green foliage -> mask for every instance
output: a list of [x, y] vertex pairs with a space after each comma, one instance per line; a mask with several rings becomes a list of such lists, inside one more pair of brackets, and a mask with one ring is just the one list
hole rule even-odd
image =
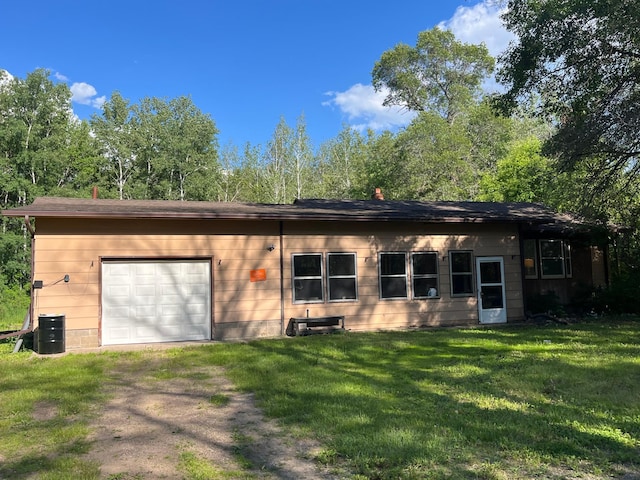
[[635, 0], [603, 0], [596, 2], [586, 2], [582, 0], [509, 0], [504, 18], [507, 28], [517, 35], [518, 41], [509, 48], [503, 57], [499, 76], [510, 88], [501, 98], [503, 108], [512, 108], [524, 96], [539, 95], [541, 112], [558, 120], [558, 128], [546, 145], [548, 151], [559, 156], [567, 167], [575, 166], [586, 159], [597, 162], [597, 168], [594, 172], [592, 185], [598, 189], [608, 188], [611, 179], [620, 174], [628, 174], [638, 177], [637, 156], [640, 144], [640, 117], [639, 112], [640, 82], [640, 4]]
[[451, 123], [459, 113], [465, 110], [478, 98], [481, 91], [480, 86], [483, 80], [493, 72], [494, 60], [489, 54], [486, 46], [465, 44], [456, 40], [452, 32], [437, 27], [419, 33], [415, 49], [402, 43], [384, 53], [372, 71], [373, 85], [377, 91], [389, 89], [384, 105], [398, 105], [417, 112], [423, 111], [436, 113]]
[[508, 150], [517, 121], [496, 115], [485, 101], [467, 108], [459, 115], [456, 123], [450, 123], [438, 115], [428, 112], [423, 112], [402, 132], [397, 135], [395, 150], [396, 159], [392, 161], [394, 170], [388, 173], [388, 182], [395, 182], [391, 190], [395, 192], [395, 198], [404, 199], [435, 200], [476, 200], [480, 194], [480, 179], [484, 176], [495, 175], [496, 163]]
[[556, 179], [550, 160], [545, 158], [541, 155], [542, 142], [535, 136], [515, 143], [505, 157], [498, 160], [495, 173], [491, 172], [484, 175], [480, 183], [481, 199], [486, 201], [529, 202], [546, 203], [549, 199], [550, 184]]
[[20, 225], [20, 221], [4, 219], [4, 224], [7, 230], [3, 235], [0, 235], [0, 283], [21, 288], [29, 284], [30, 274], [28, 267], [31, 255], [30, 240], [26, 234], [24, 225]]
[[16, 286], [9, 287], [0, 283], [0, 331], [9, 330], [20, 330], [24, 322], [30, 303], [30, 297], [26, 291]]
[[399, 198], [427, 200], [454, 200], [469, 199], [469, 186], [473, 184], [473, 166], [465, 159], [470, 146], [470, 142], [463, 124], [459, 122], [451, 124], [436, 114], [425, 112], [420, 115], [408, 128], [397, 137], [398, 147], [402, 161], [398, 162], [396, 173], [396, 180], [400, 186]]
[[593, 289], [586, 289], [573, 299], [573, 302], [582, 312], [611, 315], [630, 314], [640, 314], [640, 306], [637, 299], [640, 298], [640, 271], [633, 270], [614, 275], [610, 285], [601, 288]]
[[336, 137], [324, 143], [320, 148], [319, 154], [323, 188], [322, 195], [326, 198], [351, 198], [354, 194], [354, 188], [358, 188], [359, 180], [358, 176], [363, 172], [365, 160], [365, 139], [356, 131], [345, 124], [342, 129]]

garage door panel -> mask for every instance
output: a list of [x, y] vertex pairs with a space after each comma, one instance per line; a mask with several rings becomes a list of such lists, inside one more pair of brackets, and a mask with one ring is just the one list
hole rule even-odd
[[[107, 288], [107, 292], [110, 297], [129, 297], [130, 293], [130, 289], [129, 285], [109, 285]], [[126, 281], [125, 279], [121, 281]]]
[[118, 344], [210, 339], [211, 335], [210, 263], [206, 261], [136, 261], [126, 262], [115, 261], [103, 262], [102, 331], [102, 341], [103, 345]]
[[149, 304], [147, 305], [139, 305], [135, 307], [135, 317], [139, 319], [147, 318], [152, 320], [157, 314], [156, 304]]
[[122, 276], [129, 277], [130, 273], [131, 265], [126, 263], [111, 263], [109, 270], [111, 276]]
[[207, 293], [206, 290], [206, 286], [202, 285], [198, 285], [194, 284], [194, 285], [183, 286], [185, 295], [196, 297], [201, 297]]
[[103, 316], [106, 314], [112, 317], [117, 323], [117, 320], [127, 318], [129, 315], [129, 305], [115, 305], [103, 312]]
[[186, 310], [185, 310], [187, 314], [195, 316], [196, 314], [200, 314], [203, 315], [207, 313], [206, 310], [206, 305], [202, 304], [191, 303], [191, 304], [186, 305]]
[[112, 328], [110, 329], [110, 333], [111, 337], [115, 340], [125, 340], [129, 338], [129, 330], [126, 326], [122, 328]]
[[138, 296], [145, 296], [156, 297], [156, 288], [155, 283], [151, 285], [149, 285], [139, 284], [135, 286], [135, 295]]

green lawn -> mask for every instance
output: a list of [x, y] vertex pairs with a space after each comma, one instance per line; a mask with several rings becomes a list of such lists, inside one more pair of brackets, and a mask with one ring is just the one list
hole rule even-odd
[[[253, 392], [267, 415], [277, 418], [295, 435], [312, 435], [325, 446], [317, 461], [345, 466], [358, 478], [509, 479], [550, 478], [608, 478], [630, 474], [640, 475], [640, 319], [630, 318], [593, 321], [569, 326], [511, 327], [488, 329], [447, 329], [409, 332], [327, 335], [259, 341], [239, 344], [219, 344], [157, 352], [72, 355], [56, 358], [37, 358], [27, 354], [0, 354], [0, 478], [20, 478], [41, 474], [41, 478], [97, 478], [98, 466], [83, 464], [80, 454], [88, 448], [86, 421], [91, 405], [104, 400], [99, 385], [121, 362], [156, 356], [162, 380], [171, 381], [166, 372], [186, 372], [209, 365], [223, 365], [239, 389]], [[34, 420], [32, 411], [43, 402], [55, 402], [59, 414], [53, 419]]]

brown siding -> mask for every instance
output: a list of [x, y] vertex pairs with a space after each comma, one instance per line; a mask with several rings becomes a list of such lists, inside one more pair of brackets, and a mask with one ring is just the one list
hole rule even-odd
[[[80, 220], [66, 222], [39, 220], [36, 238], [34, 279], [43, 280], [45, 288], [36, 292], [34, 316], [43, 313], [65, 313], [68, 330], [97, 330], [99, 326], [100, 304], [100, 278], [101, 258], [153, 259], [214, 258], [212, 266], [214, 282], [213, 301], [214, 331], [223, 336], [225, 323], [267, 321], [270, 335], [280, 334], [280, 294], [279, 257], [277, 251], [269, 252], [266, 247], [270, 244], [278, 244], [278, 224], [273, 222], [263, 222], [261, 235], [255, 234], [256, 226], [243, 221], [238, 225], [223, 221], [213, 229], [209, 221], [201, 225], [193, 222], [171, 222], [132, 221], [120, 222], [112, 221], [96, 222]], [[250, 282], [250, 270], [264, 268], [267, 272], [267, 280], [262, 282]], [[250, 233], [242, 234], [225, 233], [246, 229]], [[69, 274], [69, 284], [61, 281], [65, 274]], [[72, 235], [62, 234], [65, 230], [80, 232]], [[214, 231], [219, 233], [205, 235], [200, 231]]]
[[[483, 224], [443, 225], [385, 223], [285, 222], [283, 226], [283, 251], [280, 252], [280, 223], [272, 221], [123, 220], [61, 219], [38, 219], [35, 246], [35, 264], [34, 279], [43, 280], [45, 287], [37, 291], [34, 298], [35, 316], [42, 313], [65, 313], [67, 321], [68, 349], [97, 343], [96, 335], [100, 327], [100, 278], [101, 260], [106, 258], [157, 259], [212, 258], [214, 338], [222, 339], [280, 335], [290, 317], [328, 315], [346, 315], [346, 327], [352, 330], [396, 329], [426, 326], [475, 324], [478, 320], [476, 296], [454, 298], [450, 297], [448, 250], [472, 250], [475, 256], [500, 256], [504, 258], [509, 321], [523, 319], [523, 306], [518, 239], [515, 227]], [[321, 253], [325, 255], [330, 252], [353, 252], [357, 253], [358, 301], [315, 304], [293, 304], [291, 286], [291, 257], [293, 253]], [[378, 254], [382, 251], [438, 251], [440, 298], [421, 300], [380, 300], [378, 289]], [[266, 269], [266, 281], [249, 282], [252, 269]], [[281, 300], [280, 267], [281, 252], [284, 269], [282, 273], [284, 298]], [[64, 275], [69, 275], [70, 282], [63, 282]], [[272, 252], [266, 248], [270, 245], [277, 247]]]
[[540, 296], [553, 296], [559, 304], [567, 306], [571, 304], [577, 295], [584, 294], [585, 289], [589, 289], [595, 286], [601, 286], [605, 284], [605, 261], [602, 251], [596, 247], [580, 246], [572, 249], [571, 257], [572, 265], [572, 277], [568, 278], [548, 279], [525, 279], [525, 286], [527, 298], [527, 310], [531, 312], [538, 312], [542, 307], [535, 303]]
[[[505, 269], [508, 316], [510, 320], [521, 320], [523, 316], [523, 306], [519, 248], [515, 229], [492, 225], [464, 226], [453, 225], [454, 234], [442, 225], [410, 224], [345, 225], [333, 223], [300, 225], [289, 225], [285, 229], [284, 268], [285, 318], [310, 316], [345, 315], [345, 327], [352, 330], [376, 330], [397, 329], [426, 326], [474, 324], [478, 322], [477, 300], [475, 296], [454, 298], [450, 297], [448, 250], [472, 250], [475, 256], [500, 256], [504, 258]], [[358, 301], [292, 304], [291, 277], [291, 258], [293, 253], [321, 253], [325, 255], [332, 252], [352, 252], [357, 254]], [[398, 252], [437, 251], [439, 260], [440, 298], [412, 300], [380, 299], [378, 287], [378, 252]]]

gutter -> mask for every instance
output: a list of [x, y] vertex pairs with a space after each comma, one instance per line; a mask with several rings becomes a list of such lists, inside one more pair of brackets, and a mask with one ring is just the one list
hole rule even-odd
[[[243, 213], [177, 212], [104, 212], [90, 211], [80, 212], [33, 210], [25, 217], [56, 218], [94, 219], [125, 220], [257, 220], [282, 221], [363, 222], [397, 222], [438, 224], [442, 223], [463, 224], [481, 224], [528, 223], [532, 225], [557, 225], [557, 222], [545, 219], [490, 217], [443, 216], [409, 215], [405, 217], [392, 214], [381, 214], [375, 215], [339, 213], [302, 214], [282, 213]], [[21, 216], [25, 213], [2, 210], [2, 215], [10, 217]]]

